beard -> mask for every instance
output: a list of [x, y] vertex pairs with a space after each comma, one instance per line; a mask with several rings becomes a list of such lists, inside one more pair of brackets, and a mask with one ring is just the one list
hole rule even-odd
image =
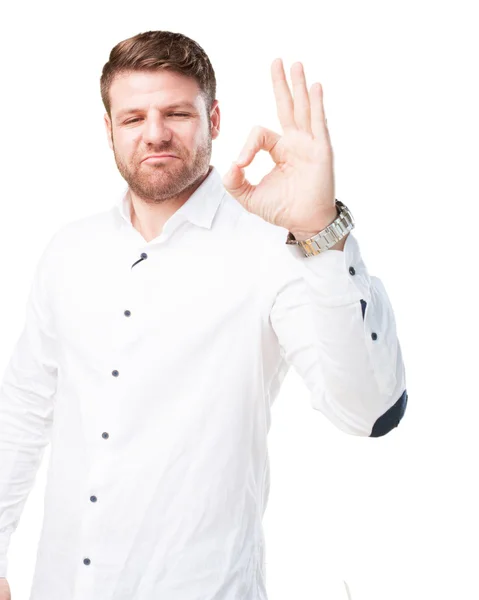
[[[147, 203], [156, 204], [178, 196], [190, 187], [194, 186], [199, 179], [203, 178], [209, 167], [211, 157], [212, 143], [211, 130], [206, 140], [201, 146], [197, 147], [192, 161], [187, 161], [188, 157], [171, 146], [165, 146], [154, 149], [145, 150], [139, 158], [132, 165], [124, 161], [120, 155], [116, 153], [113, 140], [113, 150], [116, 164], [121, 175], [133, 193]], [[169, 153], [179, 157], [162, 162], [146, 163], [139, 163], [146, 154], [156, 154]]]

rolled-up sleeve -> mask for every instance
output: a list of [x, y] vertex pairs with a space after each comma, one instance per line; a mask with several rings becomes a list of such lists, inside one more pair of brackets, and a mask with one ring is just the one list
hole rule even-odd
[[53, 400], [56, 389], [58, 371], [55, 356], [55, 343], [47, 293], [46, 273], [49, 246], [48, 245], [37, 264], [26, 305], [26, 316], [23, 329], [15, 345], [2, 379], [0, 390], [0, 577], [5, 577], [7, 572], [7, 553], [11, 535], [16, 529], [27, 498], [32, 488], [45, 448], [48, 443], [53, 417]]
[[320, 411], [340, 429], [352, 435], [378, 437], [386, 434], [398, 425], [404, 414], [407, 402], [405, 371], [393, 309], [383, 284], [380, 279], [369, 274], [361, 255], [357, 239], [349, 232], [343, 250], [331, 250], [309, 257], [304, 256], [297, 245], [287, 245], [282, 254], [284, 263], [277, 266], [283, 270], [270, 311], [270, 323], [277, 336], [285, 361], [297, 371], [310, 391], [312, 407]]

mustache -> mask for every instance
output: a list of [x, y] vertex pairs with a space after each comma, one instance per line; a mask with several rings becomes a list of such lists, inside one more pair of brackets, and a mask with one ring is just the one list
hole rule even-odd
[[152, 148], [147, 150], [145, 149], [141, 154], [140, 152], [140, 157], [147, 156], [145, 155], [160, 154], [172, 154], [177, 156], [181, 156], [181, 152], [179, 152], [173, 148], [172, 147], [168, 147], [166, 148], [162, 148], [154, 149]]

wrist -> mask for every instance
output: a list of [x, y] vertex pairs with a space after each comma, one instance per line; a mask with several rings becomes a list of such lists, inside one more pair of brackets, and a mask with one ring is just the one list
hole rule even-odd
[[337, 219], [339, 212], [336, 206], [334, 206], [331, 211], [324, 215], [320, 222], [319, 222], [313, 227], [306, 229], [288, 229], [294, 236], [297, 241], [303, 241], [312, 237], [316, 235], [327, 227]]

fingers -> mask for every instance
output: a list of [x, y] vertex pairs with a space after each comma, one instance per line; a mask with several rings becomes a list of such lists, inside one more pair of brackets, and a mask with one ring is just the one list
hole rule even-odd
[[283, 130], [290, 128], [296, 129], [293, 100], [289, 86], [286, 80], [283, 64], [281, 58], [277, 58], [273, 62], [271, 66], [272, 83], [276, 101], [278, 117]]
[[316, 83], [311, 86], [310, 95], [311, 105], [311, 126], [313, 137], [320, 139], [326, 139], [330, 144], [329, 132], [327, 127], [327, 123], [325, 115], [323, 99], [323, 90], [320, 83]]
[[261, 150], [265, 150], [269, 152], [274, 161], [277, 162], [278, 156], [274, 149], [281, 136], [275, 132], [264, 127], [256, 126], [251, 131], [238, 159], [235, 161], [238, 166], [242, 168], [248, 166], [251, 162], [256, 154]]
[[254, 192], [256, 185], [251, 184], [246, 178], [244, 170], [240, 168], [237, 164], [233, 163], [228, 171], [222, 179], [223, 184], [230, 194], [243, 205], [246, 210], [250, 211], [250, 200]]
[[316, 138], [329, 140], [329, 134], [325, 115], [323, 99], [323, 90], [319, 81], [313, 84], [308, 92], [303, 64], [299, 62], [294, 63], [291, 68], [291, 76], [294, 95], [294, 100], [286, 79], [282, 59], [278, 58], [272, 62], [271, 70], [277, 107], [277, 113], [283, 130], [290, 128], [298, 129], [308, 132]]
[[302, 63], [296, 61], [291, 68], [291, 75], [294, 94], [294, 116], [295, 122], [298, 128], [311, 134], [312, 134], [311, 123], [310, 100], [306, 84], [304, 69]]

